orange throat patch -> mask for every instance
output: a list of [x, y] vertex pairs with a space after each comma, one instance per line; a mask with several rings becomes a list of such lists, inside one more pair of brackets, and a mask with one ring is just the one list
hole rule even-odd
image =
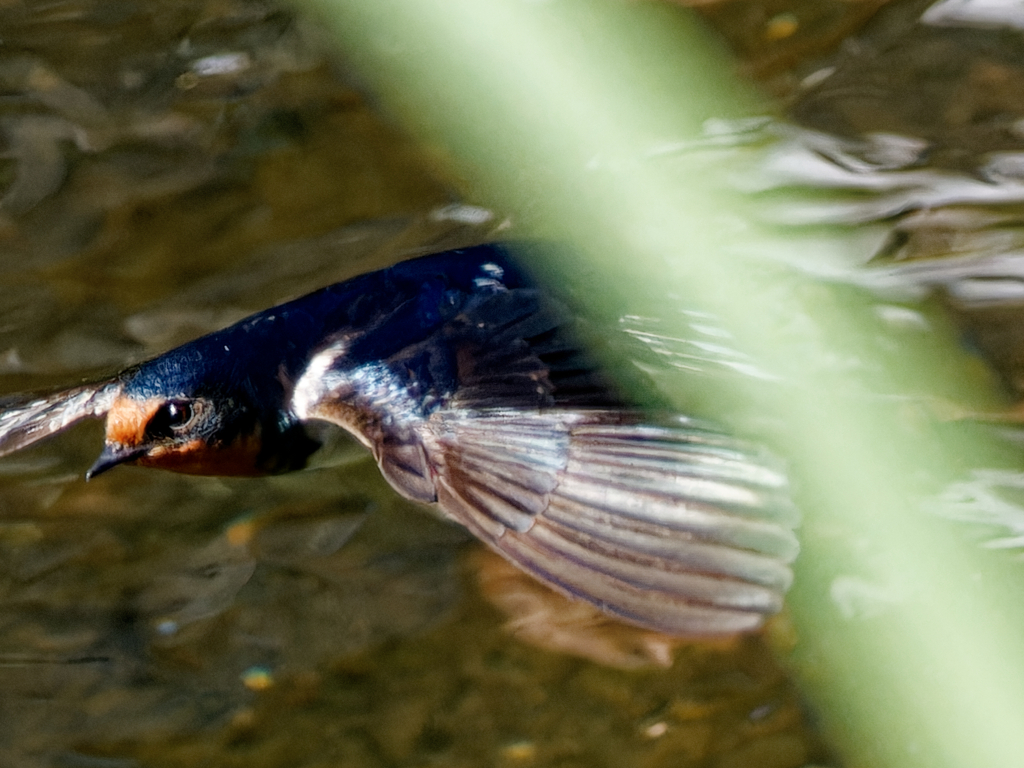
[[260, 442], [258, 435], [254, 434], [242, 437], [228, 446], [211, 446], [199, 437], [186, 443], [162, 446], [158, 445], [133, 462], [139, 465], [188, 474], [214, 476], [254, 476], [266, 474], [258, 465]]
[[[229, 445], [211, 445], [199, 437], [180, 443], [154, 444], [143, 454], [128, 463], [189, 474], [223, 476], [253, 476], [267, 473], [259, 467], [258, 461], [261, 445], [259, 431], [240, 437]], [[159, 398], [138, 400], [119, 394], [108, 411], [106, 425], [106, 444], [126, 449], [145, 447], [147, 425], [166, 400]]]
[[151, 398], [139, 401], [124, 395], [117, 395], [108, 412], [106, 422], [106, 442], [128, 448], [136, 447], [142, 444], [145, 438], [146, 427], [159, 408], [165, 403], [162, 398]]

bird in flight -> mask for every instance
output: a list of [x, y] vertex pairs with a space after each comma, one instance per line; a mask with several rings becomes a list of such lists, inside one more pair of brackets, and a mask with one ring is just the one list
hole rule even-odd
[[681, 416], [648, 413], [631, 406], [576, 340], [570, 314], [528, 278], [507, 246], [491, 244], [422, 257], [342, 282], [264, 311], [121, 372], [112, 379], [22, 401], [0, 412], [0, 455], [16, 451], [88, 417], [106, 418], [105, 445], [86, 479], [125, 463], [202, 475], [251, 476], [300, 470], [319, 446], [310, 428], [315, 420], [341, 426], [371, 451], [388, 483], [405, 498], [437, 507], [519, 568], [568, 597], [587, 601], [610, 615], [642, 627], [680, 635], [722, 635], [754, 629], [781, 607], [798, 547], [793, 531], [797, 521], [783, 471], [764, 451], [706, 424]]

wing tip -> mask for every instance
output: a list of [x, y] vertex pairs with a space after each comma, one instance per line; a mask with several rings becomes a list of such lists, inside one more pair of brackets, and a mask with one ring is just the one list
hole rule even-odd
[[35, 395], [13, 396], [5, 398], [0, 410], [0, 457], [8, 455], [65, 430], [84, 418], [101, 416], [107, 412], [121, 385], [115, 380], [84, 385], [39, 396]]

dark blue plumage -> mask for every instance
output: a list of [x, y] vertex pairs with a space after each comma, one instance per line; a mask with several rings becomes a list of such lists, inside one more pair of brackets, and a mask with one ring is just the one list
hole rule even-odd
[[[300, 469], [316, 446], [306, 435], [287, 401], [292, 387], [316, 351], [337, 338], [346, 339], [345, 363], [350, 369], [371, 364], [383, 366], [408, 395], [416, 411], [402, 414], [406, 418], [424, 418], [449, 402], [461, 387], [463, 400], [475, 395], [476, 405], [519, 407], [564, 404], [612, 405], [621, 402], [568, 335], [564, 317], [541, 296], [501, 245], [482, 245], [416, 259], [334, 285], [251, 316], [223, 330], [187, 343], [121, 374], [122, 394], [135, 402], [200, 398], [221, 404], [215, 432], [205, 435], [219, 446], [233, 444], [258, 432], [260, 444], [253, 467], [238, 463], [233, 471], [244, 475]], [[143, 436], [128, 431], [119, 440], [133, 449], [103, 457], [91, 473], [98, 474], [133, 452]], [[465, 355], [473, 357], [475, 382], [489, 365], [496, 370], [484, 388], [468, 389]], [[509, 326], [515, 327], [516, 339], [502, 339]], [[543, 389], [538, 389], [538, 374], [548, 378]], [[516, 361], [526, 351], [537, 357]], [[532, 327], [522, 328], [522, 318], [528, 317]], [[218, 474], [227, 472], [222, 463], [217, 463]], [[576, 376], [572, 382], [564, 374], [567, 370]]]
[[[182, 392], [214, 391], [268, 366], [283, 369], [285, 375], [294, 379], [301, 372], [312, 352], [334, 333], [360, 330], [361, 340], [351, 348], [350, 359], [356, 364], [387, 358], [402, 348], [421, 341], [463, 308], [472, 295], [523, 286], [522, 275], [511, 267], [504, 250], [496, 246], [479, 246], [406, 262], [340, 283], [258, 313], [220, 331], [188, 343], [128, 371], [122, 376], [128, 389], [142, 398], [168, 393], [176, 386]], [[255, 396], [267, 395], [274, 389], [267, 377], [249, 378]], [[454, 386], [452, 381], [439, 382], [439, 386]], [[496, 269], [482, 269], [486, 263]]]
[[0, 454], [15, 450], [89, 415], [106, 415], [106, 443], [90, 477], [125, 462], [199, 474], [252, 475], [300, 469], [318, 445], [306, 431], [311, 421], [326, 421], [347, 430], [371, 450], [388, 482], [405, 497], [437, 506], [515, 564], [566, 595], [584, 599], [632, 623], [678, 633], [716, 634], [753, 628], [778, 608], [791, 577], [787, 564], [797, 552], [785, 477], [761, 450], [684, 417], [646, 414], [628, 406], [578, 341], [571, 315], [531, 282], [506, 246], [483, 245], [412, 260], [332, 286], [267, 310], [124, 371], [113, 380], [38, 399], [0, 413]]

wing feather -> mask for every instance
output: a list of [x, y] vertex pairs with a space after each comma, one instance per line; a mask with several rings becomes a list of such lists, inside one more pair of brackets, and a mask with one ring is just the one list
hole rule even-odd
[[373, 451], [387, 480], [407, 498], [434, 504], [511, 562], [560, 593], [592, 603], [609, 614], [642, 626], [676, 634], [715, 635], [753, 629], [779, 608], [793, 576], [789, 567], [799, 548], [793, 530], [799, 518], [789, 498], [786, 477], [776, 461], [757, 448], [697, 422], [679, 418], [656, 420], [629, 410], [551, 407], [465, 408], [457, 396], [431, 413], [418, 415], [410, 405], [401, 420], [394, 419], [394, 386], [383, 387], [391, 400], [385, 405], [353, 387], [340, 346], [309, 364], [312, 374], [297, 383], [295, 401], [300, 417], [325, 419], [357, 434]]
[[764, 620], [761, 612], [703, 603], [694, 600], [692, 586], [678, 579], [671, 591], [634, 583], [615, 574], [608, 574], [593, 566], [594, 560], [589, 554], [585, 563], [570, 559], [563, 548], [552, 547], [541, 537], [512, 536], [498, 551], [516, 565], [561, 593], [588, 601], [607, 613], [635, 624], [673, 634], [698, 635], [718, 635], [755, 629]]
[[426, 451], [436, 476], [437, 501], [442, 509], [515, 564], [565, 595], [589, 601], [612, 615], [651, 628], [682, 634], [718, 634], [753, 628], [779, 609], [792, 578], [789, 565], [799, 549], [792, 529], [797, 517], [787, 494], [785, 476], [758, 451], [725, 435], [683, 423], [668, 426], [645, 423], [641, 415], [621, 412], [553, 410], [530, 413], [450, 411], [436, 414], [424, 427]]
[[84, 418], [102, 416], [107, 412], [120, 389], [120, 384], [114, 380], [106, 383], [89, 384], [26, 401], [15, 400], [0, 404], [0, 457], [16, 451], [63, 430]]
[[679, 634], [719, 634], [754, 628], [781, 606], [798, 548], [793, 528], [798, 523], [783, 470], [764, 451], [687, 418], [652, 419], [625, 406], [602, 371], [577, 343], [574, 326], [563, 309], [532, 287], [500, 287], [485, 279], [480, 290], [464, 296], [444, 321], [403, 348], [392, 344], [386, 360], [362, 358], [349, 337], [341, 333], [312, 358], [293, 388], [292, 409], [300, 419], [324, 419], [349, 430], [372, 450], [387, 480], [407, 498], [434, 504], [514, 564], [565, 595], [585, 600], [613, 615], [642, 626]]

